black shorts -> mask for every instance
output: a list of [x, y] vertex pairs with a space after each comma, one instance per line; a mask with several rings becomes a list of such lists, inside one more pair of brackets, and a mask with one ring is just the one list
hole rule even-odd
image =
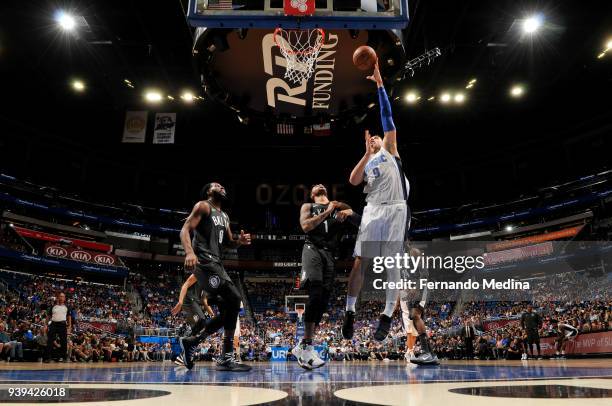
[[197, 300], [193, 295], [188, 295], [185, 300], [183, 307], [183, 311], [185, 312], [185, 317], [188, 324], [192, 327], [201, 319], [205, 319], [209, 316], [205, 313], [202, 308], [202, 300]]
[[317, 281], [322, 282], [324, 287], [328, 289], [332, 289], [335, 279], [335, 263], [333, 255], [330, 251], [318, 248], [311, 244], [305, 244], [302, 253], [302, 267], [301, 282], [306, 285], [309, 282]]
[[527, 343], [530, 344], [538, 344], [540, 343], [540, 339], [539, 335], [538, 330], [532, 329], [528, 329], [527, 332]]
[[205, 262], [200, 259], [201, 262], [196, 267], [193, 273], [197, 279], [197, 281], [208, 294], [211, 295], [216, 296], [221, 286], [222, 286], [226, 283], [233, 283], [221, 263], [213, 262]]

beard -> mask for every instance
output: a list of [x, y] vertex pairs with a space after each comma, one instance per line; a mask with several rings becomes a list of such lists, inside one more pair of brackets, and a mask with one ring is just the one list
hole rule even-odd
[[223, 202], [227, 202], [229, 199], [227, 195], [227, 193], [222, 194], [222, 193], [215, 191], [214, 191], [211, 193], [211, 197], [215, 200]]

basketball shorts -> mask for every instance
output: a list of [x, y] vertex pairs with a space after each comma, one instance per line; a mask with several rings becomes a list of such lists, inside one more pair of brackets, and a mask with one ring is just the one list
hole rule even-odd
[[405, 252], [404, 242], [407, 240], [407, 236], [410, 225], [410, 211], [405, 201], [392, 201], [381, 204], [367, 204], [363, 212], [354, 252], [354, 256], [369, 258], [384, 256], [394, 256]]
[[222, 286], [226, 283], [233, 283], [224, 268], [222, 264], [215, 262], [204, 262], [200, 259], [201, 262], [196, 267], [193, 273], [197, 279], [197, 281], [210, 296], [216, 296], [219, 289]]
[[188, 294], [186, 298], [183, 306], [183, 310], [185, 313], [187, 323], [192, 327], [201, 319], [205, 319], [209, 316], [202, 310], [202, 300], [198, 300], [194, 295]]
[[534, 329], [527, 329], [527, 343], [530, 344], [536, 344], [540, 342], [540, 338], [539, 335], [538, 330]]
[[322, 282], [323, 287], [330, 289], [332, 288], [335, 280], [335, 275], [334, 258], [332, 252], [318, 248], [311, 244], [305, 243], [302, 252], [302, 263], [301, 284], [307, 287], [307, 283], [317, 281]]

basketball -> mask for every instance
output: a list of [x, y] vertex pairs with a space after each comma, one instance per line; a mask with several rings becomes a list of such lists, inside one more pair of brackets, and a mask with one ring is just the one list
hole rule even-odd
[[354, 51], [353, 56], [353, 62], [355, 66], [359, 69], [364, 71], [372, 69], [377, 60], [377, 55], [374, 49], [366, 45], [364, 45], [359, 47]]

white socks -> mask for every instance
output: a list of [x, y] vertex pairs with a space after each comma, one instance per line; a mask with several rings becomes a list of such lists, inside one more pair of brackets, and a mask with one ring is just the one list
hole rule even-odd
[[385, 308], [383, 312], [386, 316], [390, 317], [392, 316], [395, 309], [396, 303], [396, 301], [386, 301]]
[[356, 305], [357, 297], [347, 295], [346, 310], [347, 311], [357, 312], [356, 311]]

